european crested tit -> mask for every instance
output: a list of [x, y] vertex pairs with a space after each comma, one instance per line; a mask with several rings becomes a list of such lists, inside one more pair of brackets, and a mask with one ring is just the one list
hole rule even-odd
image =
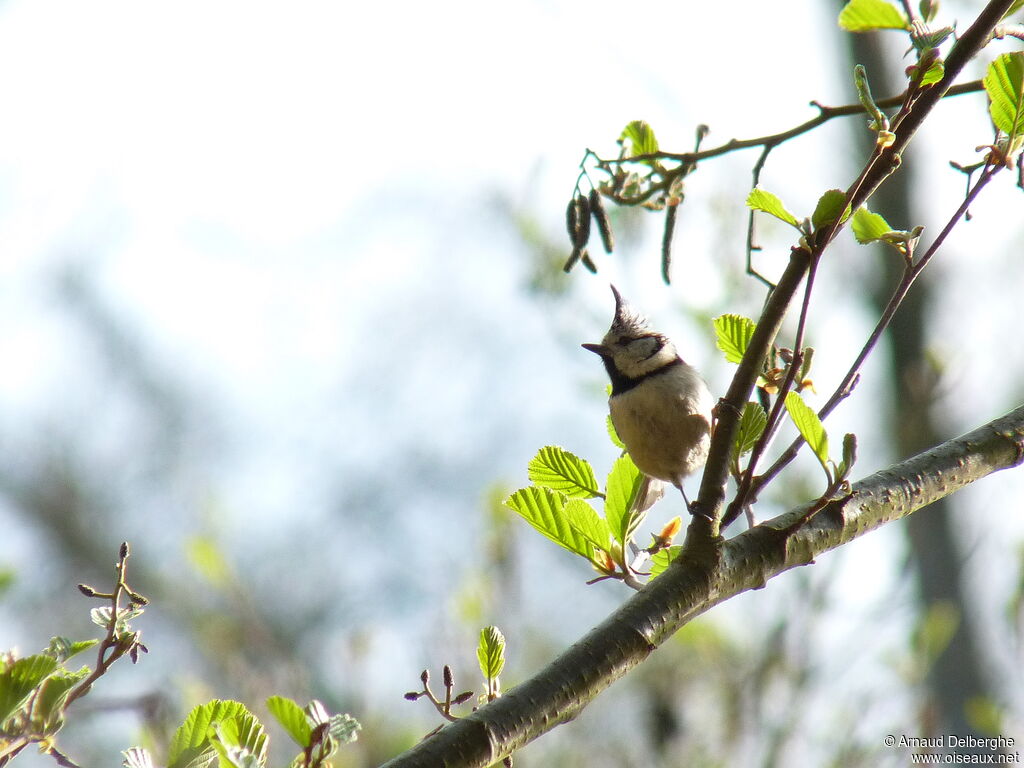
[[611, 419], [617, 433], [637, 467], [646, 475], [672, 484], [682, 492], [688, 508], [689, 503], [683, 490], [683, 479], [703, 466], [709, 451], [713, 398], [705, 382], [696, 369], [683, 361], [672, 342], [665, 336], [650, 329], [645, 319], [632, 311], [615, 287], [611, 286], [616, 302], [615, 315], [609, 330], [600, 344], [585, 343], [581, 346], [600, 356], [610, 378], [612, 387], [609, 402]]

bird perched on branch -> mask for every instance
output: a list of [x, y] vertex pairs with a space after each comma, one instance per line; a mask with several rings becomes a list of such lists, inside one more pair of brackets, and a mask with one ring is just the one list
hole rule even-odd
[[682, 360], [671, 340], [650, 328], [644, 318], [633, 312], [615, 287], [611, 286], [616, 302], [615, 315], [609, 330], [600, 344], [585, 343], [581, 346], [600, 356], [610, 378], [612, 387], [609, 402], [611, 419], [617, 433], [637, 467], [646, 475], [672, 484], [680, 490], [688, 507], [689, 503], [683, 490], [683, 479], [702, 467], [707, 459], [710, 441], [713, 398], [705, 382], [697, 370]]

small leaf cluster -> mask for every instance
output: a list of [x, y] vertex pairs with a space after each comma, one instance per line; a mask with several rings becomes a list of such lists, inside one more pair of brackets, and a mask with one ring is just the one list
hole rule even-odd
[[984, 147], [990, 150], [986, 159], [990, 164], [1014, 168], [1014, 156], [1020, 154], [1024, 145], [1024, 52], [1016, 52], [998, 56], [989, 66], [983, 84], [990, 101], [990, 115], [997, 134], [996, 141]]
[[811, 216], [800, 219], [789, 210], [778, 196], [759, 187], [755, 187], [749, 194], [746, 201], [747, 206], [753, 210], [768, 214], [791, 226], [801, 234], [801, 246], [808, 250], [808, 240], [818, 231], [836, 224], [845, 222], [850, 213], [845, 194], [842, 190], [834, 189], [828, 190], [821, 195]]
[[[858, 33], [879, 30], [895, 30], [909, 33], [911, 45], [910, 51], [916, 53], [916, 62], [906, 68], [911, 93], [930, 86], [940, 81], [945, 73], [940, 46], [953, 36], [953, 26], [932, 27], [939, 13], [939, 0], [922, 0], [919, 5], [920, 17], [910, 20], [901, 8], [885, 0], [850, 0], [840, 12], [839, 25], [845, 30]], [[884, 147], [888, 137], [888, 122], [871, 100], [862, 66], [859, 75], [855, 75], [858, 91], [866, 109], [872, 116], [871, 129], [879, 131], [879, 141]]]
[[[478, 700], [480, 704], [492, 701], [501, 695], [500, 677], [505, 665], [505, 638], [497, 626], [489, 626], [481, 629], [477, 651], [477, 657], [480, 670], [484, 680], [485, 690]], [[421, 690], [407, 692], [403, 697], [409, 701], [416, 701], [425, 697], [446, 721], [454, 722], [460, 718], [453, 712], [453, 708], [466, 704], [474, 698], [474, 692], [469, 690], [456, 694], [454, 673], [448, 664], [443, 666], [442, 678], [445, 691], [443, 697], [438, 697], [430, 687], [430, 670], [423, 670], [420, 676]], [[512, 757], [506, 757], [503, 762], [507, 766], [512, 767]], [[431, 732], [428, 737], [443, 728], [443, 723]]]
[[[662, 244], [661, 270], [664, 281], [669, 284], [673, 241], [679, 207], [684, 200], [684, 178], [696, 168], [696, 162], [668, 159], [662, 155], [654, 130], [645, 120], [634, 120], [627, 124], [618, 138], [619, 154], [615, 160], [604, 160], [588, 150], [581, 164], [580, 180], [587, 175], [586, 164], [592, 158], [596, 163], [596, 168], [610, 178], [593, 187], [588, 197], [583, 197], [579, 190], [579, 183], [567, 211], [567, 222], [573, 252], [565, 266], [566, 273], [580, 260], [593, 272], [593, 265], [586, 260], [586, 235], [574, 224], [581, 220], [578, 210], [582, 201], [587, 203], [599, 229], [606, 253], [612, 253], [614, 242], [609, 219], [601, 198], [607, 197], [618, 205], [639, 206], [656, 211], [665, 210], [665, 217]], [[697, 128], [695, 152], [709, 130], [702, 125]]]
[[[641, 473], [627, 453], [617, 459], [608, 475], [602, 493], [590, 463], [558, 446], [547, 446], [540, 449], [528, 466], [528, 475], [533, 485], [515, 491], [505, 502], [537, 531], [566, 550], [585, 559], [600, 575], [597, 580], [611, 577], [633, 583], [635, 572], [630, 556], [634, 536], [650, 505], [650, 481]], [[645, 551], [649, 555], [668, 546], [680, 526], [671, 522]], [[590, 502], [593, 498], [603, 501], [603, 515], [599, 513]]]
[[[263, 768], [267, 762], [268, 737], [262, 724], [241, 702], [227, 700], [213, 700], [194, 708], [176, 731], [169, 748], [166, 768]], [[288, 768], [326, 768], [339, 746], [354, 741], [360, 728], [359, 723], [346, 714], [331, 715], [320, 701], [313, 700], [304, 708], [291, 699], [273, 695], [266, 700], [266, 707], [301, 751], [290, 763]], [[123, 768], [154, 768], [153, 759], [147, 750], [136, 747], [124, 752]]]
[[[848, 433], [843, 439], [843, 459], [837, 464], [829, 459], [828, 436], [819, 417], [806, 403], [799, 393], [806, 389], [813, 390], [813, 382], [809, 376], [814, 348], [806, 347], [799, 356], [787, 349], [774, 348], [772, 354], [776, 364], [769, 360], [764, 363], [758, 385], [763, 400], [767, 402], [772, 395], [776, 395], [790, 374], [792, 366], [799, 365], [798, 371], [792, 371], [794, 388], [786, 393], [784, 402], [786, 411], [803, 439], [810, 447], [825, 471], [830, 486], [847, 479], [855, 460], [856, 437]], [[753, 451], [765, 435], [769, 419], [767, 409], [762, 403], [747, 402], [742, 410], [730, 457], [730, 472], [738, 481], [744, 471], [741, 465], [742, 457]], [[751, 319], [728, 313], [713, 320], [717, 344], [729, 363], [739, 363], [745, 354], [756, 325]], [[772, 201], [774, 196], [769, 195], [759, 199], [769, 208], [776, 207]], [[785, 210], [779, 203], [777, 207], [786, 214]]]
[[913, 263], [914, 251], [923, 231], [923, 226], [917, 226], [908, 231], [895, 229], [879, 214], [870, 211], [865, 206], [861, 206], [854, 214], [851, 220], [851, 228], [857, 242], [861, 244], [867, 244], [875, 242], [881, 242], [893, 247], [909, 263]]
[[67, 701], [70, 693], [90, 675], [92, 670], [86, 665], [74, 670], [65, 663], [78, 654], [96, 645], [99, 640], [73, 641], [56, 636], [44, 652], [17, 659], [11, 651], [0, 656], [0, 766], [30, 743], [39, 744], [41, 750], [59, 761], [71, 762], [58, 751], [54, 738], [64, 724]]
[[[106, 632], [102, 639], [75, 641], [62, 637], [54, 637], [45, 651], [19, 659], [12, 650], [0, 655], [0, 766], [5, 765], [26, 747], [34, 743], [42, 753], [50, 755], [59, 765], [75, 767], [75, 763], [57, 748], [56, 736], [66, 722], [66, 712], [73, 702], [86, 695], [115, 662], [126, 656], [135, 664], [148, 649], [141, 641], [141, 633], [133, 628], [131, 622], [142, 614], [148, 600], [130, 587], [125, 579], [129, 548], [127, 543], [122, 543], [116, 565], [116, 583], [110, 593], [104, 593], [82, 583], [77, 587], [85, 597], [101, 599], [110, 604], [92, 609], [91, 620]], [[94, 646], [97, 650], [96, 665], [72, 669], [66, 662]]]

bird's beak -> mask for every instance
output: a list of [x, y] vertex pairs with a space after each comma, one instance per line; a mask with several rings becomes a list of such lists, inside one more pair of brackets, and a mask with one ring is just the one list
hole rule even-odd
[[600, 344], [586, 343], [581, 345], [583, 348], [595, 353], [602, 357], [610, 357], [611, 353], [608, 348]]

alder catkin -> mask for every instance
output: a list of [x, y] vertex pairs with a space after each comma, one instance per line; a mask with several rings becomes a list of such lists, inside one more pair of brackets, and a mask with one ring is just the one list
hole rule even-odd
[[669, 204], [666, 209], [666, 216], [665, 225], [662, 242], [662, 276], [665, 283], [670, 285], [670, 270], [672, 254], [671, 251], [678, 206]]
[[597, 268], [595, 264], [592, 260], [586, 248], [580, 253], [580, 259], [585, 268], [593, 274], [597, 274]]
[[563, 271], [568, 274], [571, 270], [580, 259], [583, 251], [580, 248], [574, 247], [569, 258], [564, 265]]
[[589, 194], [589, 198], [590, 209], [599, 231], [605, 252], [609, 254], [613, 253], [614, 243], [614, 235], [611, 228], [611, 224], [600, 193], [596, 188], [593, 188]]
[[591, 226], [591, 208], [588, 198], [578, 194], [574, 201], [577, 209], [578, 227], [573, 245], [581, 249], [585, 249], [589, 241]]
[[572, 243], [575, 248], [579, 235], [580, 224], [579, 221], [579, 210], [576, 203], [576, 199], [574, 196], [569, 202], [566, 211], [566, 225], [571, 245]]

